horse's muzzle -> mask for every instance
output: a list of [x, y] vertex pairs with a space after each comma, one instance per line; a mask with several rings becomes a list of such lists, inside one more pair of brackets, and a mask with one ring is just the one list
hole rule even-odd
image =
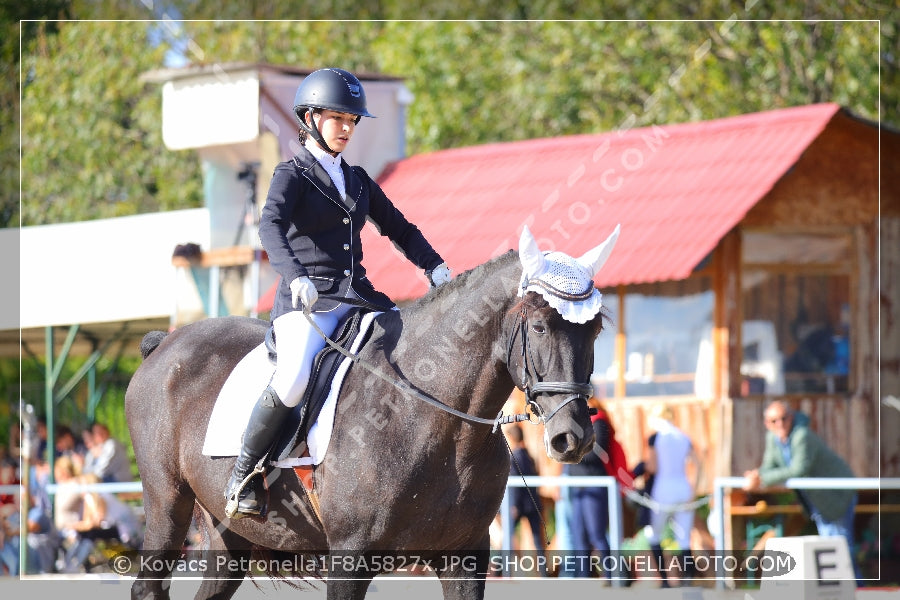
[[578, 463], [594, 446], [594, 432], [588, 417], [583, 425], [580, 409], [573, 415], [571, 411], [567, 411], [564, 418], [561, 413], [554, 411], [555, 419], [544, 419], [545, 435], [545, 446], [549, 458], [562, 463]]

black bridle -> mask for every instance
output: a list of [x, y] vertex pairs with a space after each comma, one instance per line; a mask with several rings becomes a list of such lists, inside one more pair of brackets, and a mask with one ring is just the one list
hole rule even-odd
[[[545, 423], [567, 405], [580, 399], [586, 402], [593, 393], [593, 386], [589, 383], [583, 383], [559, 381], [544, 381], [535, 364], [528, 341], [528, 331], [527, 310], [524, 306], [517, 314], [515, 323], [508, 341], [506, 363], [509, 370], [513, 373], [513, 351], [517, 338], [521, 338], [521, 362], [518, 370], [521, 374], [521, 382], [515, 385], [525, 393], [526, 403], [531, 410], [538, 418], [540, 422]], [[542, 394], [568, 394], [570, 395], [546, 415], [543, 410], [536, 401], [536, 397]]]

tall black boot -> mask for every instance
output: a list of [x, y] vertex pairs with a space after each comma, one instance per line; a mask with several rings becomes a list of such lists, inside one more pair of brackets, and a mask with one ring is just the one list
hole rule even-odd
[[265, 516], [267, 495], [263, 474], [265, 469], [258, 465], [281, 431], [283, 423], [292, 407], [285, 406], [271, 387], [267, 387], [258, 400], [252, 412], [243, 438], [242, 447], [225, 491], [226, 503], [225, 513], [228, 518], [237, 519], [247, 516]]
[[660, 544], [652, 544], [651, 549], [654, 555], [656, 562], [658, 571], [662, 581], [661, 587], [665, 588], [669, 588], [670, 586], [668, 582], [664, 563], [663, 552]]

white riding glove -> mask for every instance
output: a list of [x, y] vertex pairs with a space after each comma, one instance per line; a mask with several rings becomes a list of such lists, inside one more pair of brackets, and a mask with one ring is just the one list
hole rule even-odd
[[451, 272], [445, 261], [432, 270], [428, 275], [428, 277], [433, 287], [436, 287], [448, 282], [451, 280]]
[[292, 293], [292, 308], [298, 308], [298, 301], [309, 311], [318, 298], [318, 293], [312, 281], [307, 277], [296, 277], [290, 284], [290, 288]]

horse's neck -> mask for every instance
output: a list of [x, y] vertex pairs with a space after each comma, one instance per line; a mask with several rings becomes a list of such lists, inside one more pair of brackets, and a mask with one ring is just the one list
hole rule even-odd
[[441, 381], [442, 388], [450, 397], [440, 398], [451, 405], [474, 412], [496, 413], [512, 390], [512, 381], [505, 371], [506, 343], [503, 326], [515, 301], [520, 272], [517, 255], [509, 253], [460, 276], [434, 292], [434, 299], [426, 299], [403, 311], [404, 335], [412, 336], [405, 348], [412, 350], [403, 362], [412, 361], [414, 372], [424, 374], [423, 380], [433, 375]]

